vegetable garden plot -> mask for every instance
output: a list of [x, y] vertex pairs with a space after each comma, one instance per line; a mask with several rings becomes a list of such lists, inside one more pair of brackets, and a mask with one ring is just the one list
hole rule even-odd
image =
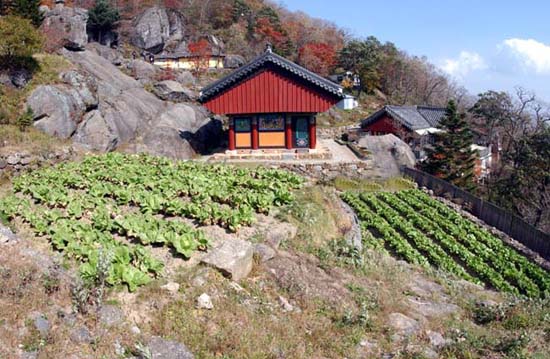
[[410, 262], [424, 266], [432, 265], [467, 280], [477, 283], [483, 283], [502, 291], [530, 297], [546, 297], [550, 295], [550, 274], [544, 269], [528, 259], [480, 226], [471, 221], [437, 200], [418, 190], [407, 190], [394, 193], [357, 193], [347, 192], [342, 195], [343, 199], [354, 208], [361, 220], [366, 246], [377, 249], [383, 248]]
[[23, 175], [13, 180], [13, 193], [0, 200], [0, 215], [11, 221], [24, 221], [37, 236], [45, 236], [56, 250], [62, 251], [66, 256], [81, 262], [80, 273], [85, 279], [97, 276], [96, 269], [102, 255], [108, 257], [111, 262], [108, 283], [112, 285], [125, 284], [132, 290], [146, 283], [163, 269], [163, 264], [151, 256], [147, 246], [152, 245], [167, 246], [185, 257], [189, 257], [195, 250], [205, 250], [210, 242], [201, 230], [178, 219], [183, 217], [194, 220], [199, 225], [219, 225], [236, 232], [242, 225], [251, 225], [255, 219], [255, 213], [268, 213], [271, 207], [291, 203], [293, 199], [292, 190], [299, 188], [303, 182], [300, 177], [285, 171], [261, 168], [251, 170], [219, 165], [210, 165], [193, 162], [175, 162], [168, 159], [148, 156], [111, 153], [104, 155], [87, 157], [81, 162], [67, 163]]

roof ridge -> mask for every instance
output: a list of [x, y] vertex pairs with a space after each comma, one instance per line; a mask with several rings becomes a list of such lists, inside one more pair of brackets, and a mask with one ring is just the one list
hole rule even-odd
[[423, 109], [436, 110], [440, 110], [445, 111], [446, 109], [447, 108], [433, 105], [417, 105], [417, 107]]

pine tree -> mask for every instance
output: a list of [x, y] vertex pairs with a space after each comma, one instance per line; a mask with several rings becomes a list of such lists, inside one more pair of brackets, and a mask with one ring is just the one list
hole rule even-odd
[[433, 134], [434, 142], [432, 147], [426, 149], [427, 154], [427, 158], [422, 167], [426, 172], [448, 181], [460, 187], [470, 190], [474, 188], [474, 170], [477, 153], [471, 148], [473, 143], [473, 136], [463, 114], [458, 113], [455, 102], [452, 100], [447, 104], [446, 113], [440, 124], [440, 129], [443, 131]]
[[39, 0], [14, 0], [12, 5], [11, 14], [24, 18], [29, 19], [35, 27], [39, 27], [42, 23], [44, 16], [39, 9], [41, 1]]
[[104, 0], [96, 0], [94, 7], [90, 9], [88, 13], [89, 17], [87, 25], [88, 29], [98, 35], [98, 40], [101, 44], [102, 40], [103, 33], [109, 31], [113, 29], [120, 18], [120, 15], [117, 9], [111, 6], [108, 1]]

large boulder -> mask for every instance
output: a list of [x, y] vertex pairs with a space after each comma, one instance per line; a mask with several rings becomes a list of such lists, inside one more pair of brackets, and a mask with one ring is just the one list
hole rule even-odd
[[224, 275], [236, 281], [246, 277], [251, 271], [253, 263], [253, 247], [251, 243], [242, 240], [234, 239], [226, 239], [218, 247], [213, 249], [209, 254], [202, 259], [202, 263], [215, 268], [221, 272]]
[[149, 52], [154, 53], [159, 53], [169, 44], [176, 44], [183, 39], [184, 33], [184, 27], [182, 17], [179, 12], [159, 7], [150, 7], [138, 17], [134, 23], [134, 33], [131, 39], [132, 44]]
[[154, 336], [149, 341], [147, 344], [152, 359], [192, 359], [195, 357], [184, 344]]
[[193, 75], [190, 71], [178, 71], [176, 74], [176, 80], [184, 86], [188, 86], [187, 87], [195, 85], [196, 81], [195, 77]]
[[128, 63], [127, 67], [130, 71], [132, 76], [137, 80], [148, 82], [153, 80], [158, 71], [158, 68], [148, 62], [139, 59], [135, 59]]
[[65, 139], [70, 138], [86, 149], [98, 151], [111, 151], [122, 145], [129, 151], [142, 152], [182, 159], [190, 158], [204, 149], [205, 144], [221, 137], [222, 132], [221, 121], [211, 120], [206, 109], [198, 105], [181, 103], [175, 104], [165, 102], [144, 88], [138, 81], [122, 72], [108, 59], [88, 50], [76, 52], [63, 50], [62, 54], [73, 63], [78, 70], [72, 70], [61, 74], [62, 84], [37, 87], [26, 100], [36, 115], [35, 126], [45, 132]]
[[358, 141], [358, 146], [367, 149], [372, 157], [375, 165], [375, 169], [380, 177], [387, 178], [401, 175], [400, 174], [400, 167], [403, 166], [414, 167], [416, 162], [414, 153], [413, 152], [409, 145], [393, 134], [387, 134], [389, 135], [377, 136], [370, 136], [366, 135], [361, 137]]
[[99, 98], [97, 92], [97, 83], [94, 78], [74, 70], [70, 70], [60, 74], [60, 77], [64, 84], [69, 85], [71, 89], [75, 94], [75, 100], [80, 101], [79, 105], [88, 111], [97, 107], [99, 103]]
[[85, 46], [88, 41], [87, 28], [88, 13], [85, 9], [74, 7], [66, 7], [59, 5], [50, 10], [44, 9], [44, 20], [41, 26], [42, 31], [50, 36], [57, 37], [63, 46], [69, 50], [78, 51], [84, 50]]
[[184, 27], [183, 18], [180, 13], [174, 10], [167, 10], [169, 22], [170, 36], [167, 45], [176, 44], [180, 42], [184, 39]]
[[86, 49], [91, 51], [108, 60], [113, 64], [117, 66], [121, 65], [123, 61], [123, 57], [121, 53], [115, 49], [108, 46], [102, 45], [96, 42], [86, 44]]
[[183, 86], [178, 82], [170, 80], [166, 80], [156, 83], [154, 86], [154, 92], [160, 99], [168, 101], [179, 102], [186, 102], [197, 99], [197, 94]]
[[223, 62], [224, 68], [233, 69], [238, 68], [246, 64], [246, 61], [244, 57], [240, 55], [226, 55], [224, 58]]
[[420, 325], [418, 321], [405, 315], [401, 313], [391, 313], [388, 318], [388, 323], [390, 327], [394, 330], [396, 334], [403, 336], [409, 336], [415, 333], [420, 329]]
[[21, 88], [25, 87], [28, 82], [32, 79], [32, 73], [29, 69], [23, 68], [18, 68], [9, 72], [9, 77], [11, 81], [11, 84], [17, 88]]
[[190, 158], [194, 156], [196, 152], [193, 148], [191, 142], [192, 135], [203, 126], [211, 121], [205, 115], [194, 106], [186, 104], [175, 104], [162, 113], [153, 127], [145, 132], [141, 142], [136, 149], [139, 152], [143, 151], [151, 154], [175, 158]]
[[81, 144], [86, 149], [95, 151], [106, 152], [115, 149], [119, 142], [119, 138], [116, 134], [116, 130], [112, 128], [103, 117], [99, 110], [93, 110], [85, 115], [83, 120], [78, 127], [74, 136], [73, 137], [74, 142]]
[[154, 53], [160, 52], [164, 47], [165, 42], [170, 36], [170, 27], [168, 15], [166, 9], [158, 7], [151, 7], [138, 17], [134, 25], [134, 35], [131, 39], [132, 44], [138, 47]]
[[75, 71], [71, 71], [61, 74], [61, 78], [65, 84], [39, 86], [31, 93], [27, 100], [27, 105], [33, 110], [35, 117], [35, 127], [51, 135], [66, 139], [73, 135], [84, 113], [98, 106], [98, 100], [96, 83], [91, 77], [83, 75]]

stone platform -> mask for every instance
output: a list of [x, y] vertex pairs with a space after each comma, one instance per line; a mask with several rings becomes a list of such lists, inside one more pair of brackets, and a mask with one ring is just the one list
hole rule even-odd
[[290, 150], [286, 149], [278, 149], [238, 150], [228, 150], [223, 153], [218, 153], [211, 156], [209, 161], [245, 160], [254, 161], [276, 161], [309, 160], [332, 160], [332, 152], [327, 147], [322, 144], [319, 144], [316, 149], [294, 149]]

